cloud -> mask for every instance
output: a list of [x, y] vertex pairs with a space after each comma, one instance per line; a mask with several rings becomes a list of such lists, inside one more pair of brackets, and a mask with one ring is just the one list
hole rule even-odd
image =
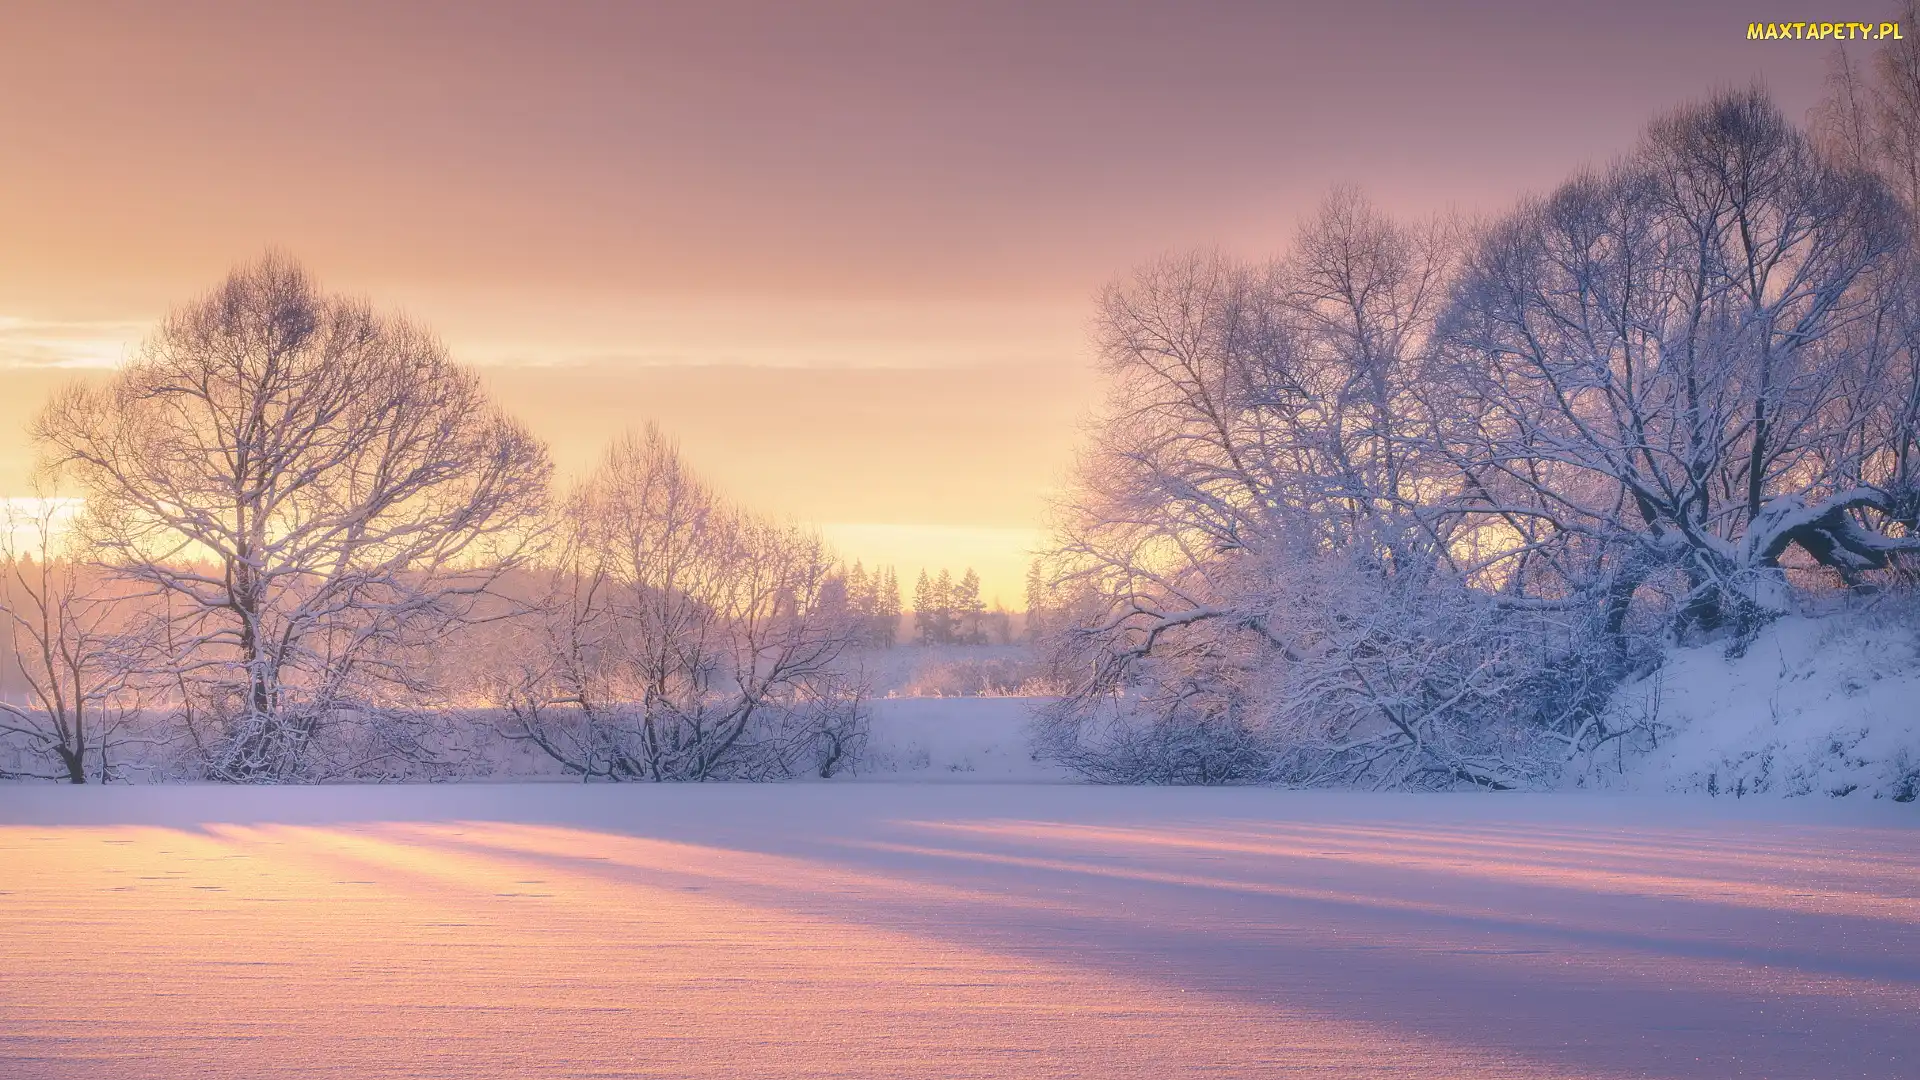
[[127, 321], [68, 321], [46, 320], [0, 315], [0, 368], [42, 368], [103, 369], [118, 366], [137, 344], [146, 331], [147, 323]]

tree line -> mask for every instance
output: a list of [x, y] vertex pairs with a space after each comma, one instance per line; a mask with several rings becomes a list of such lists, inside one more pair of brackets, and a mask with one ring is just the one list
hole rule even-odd
[[545, 446], [495, 404], [431, 333], [358, 300], [324, 293], [298, 264], [277, 254], [235, 271], [220, 287], [173, 313], [110, 380], [61, 391], [33, 422], [46, 495], [83, 496], [85, 509], [71, 523], [53, 520], [62, 501], [43, 498], [37, 518], [7, 522], [0, 614], [20, 695], [0, 700], [0, 735], [29, 759], [19, 773], [78, 781], [111, 779], [127, 762], [164, 763], [167, 775], [240, 783], [436, 775], [464, 753], [446, 719], [462, 709], [496, 735], [531, 746], [586, 779], [762, 778], [839, 770], [855, 757], [866, 725], [858, 649], [892, 644], [901, 612], [893, 569], [843, 568], [814, 532], [746, 512], [701, 481], [657, 428], [617, 441], [589, 479], [556, 492]]
[[1013, 637], [1011, 614], [998, 606], [989, 611], [981, 595], [979, 577], [972, 567], [967, 567], [957, 582], [944, 567], [931, 578], [923, 568], [916, 582], [914, 593], [914, 621], [918, 642], [922, 645], [970, 645], [1009, 644]]

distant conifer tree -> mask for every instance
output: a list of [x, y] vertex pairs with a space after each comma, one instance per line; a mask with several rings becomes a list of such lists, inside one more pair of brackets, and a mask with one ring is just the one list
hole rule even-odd
[[891, 648], [896, 644], [902, 612], [902, 603], [899, 585], [894, 567], [890, 566], [884, 567], [884, 576], [880, 576], [880, 571], [876, 570], [874, 616], [877, 632], [876, 638], [884, 647]]
[[948, 596], [955, 641], [965, 644], [986, 644], [987, 638], [984, 623], [985, 607], [980, 594], [980, 580], [975, 570], [969, 566]]

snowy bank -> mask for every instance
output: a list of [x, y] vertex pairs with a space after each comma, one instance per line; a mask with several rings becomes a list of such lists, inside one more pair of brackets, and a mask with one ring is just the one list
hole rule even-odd
[[1618, 719], [1648, 721], [1651, 747], [1621, 756], [1618, 776], [1606, 777], [1607, 761], [1582, 768], [1578, 783], [1640, 790], [1732, 795], [1867, 797], [1911, 801], [1920, 789], [1920, 622], [1908, 608], [1893, 606], [1821, 618], [1791, 617], [1768, 626], [1739, 658], [1728, 658], [1723, 644], [1673, 650], [1663, 668], [1619, 691], [1613, 703]]

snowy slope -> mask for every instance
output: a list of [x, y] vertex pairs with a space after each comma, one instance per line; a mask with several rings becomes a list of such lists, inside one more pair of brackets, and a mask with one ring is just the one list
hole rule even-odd
[[1920, 629], [1904, 609], [1891, 608], [1819, 618], [1790, 617], [1767, 627], [1740, 658], [1728, 659], [1722, 644], [1675, 650], [1661, 670], [1620, 692], [1613, 705], [1622, 716], [1652, 717], [1661, 725], [1657, 746], [1627, 758], [1623, 777], [1588, 772], [1584, 779], [1637, 790], [1780, 796], [1815, 795], [1913, 799], [1920, 782]]

